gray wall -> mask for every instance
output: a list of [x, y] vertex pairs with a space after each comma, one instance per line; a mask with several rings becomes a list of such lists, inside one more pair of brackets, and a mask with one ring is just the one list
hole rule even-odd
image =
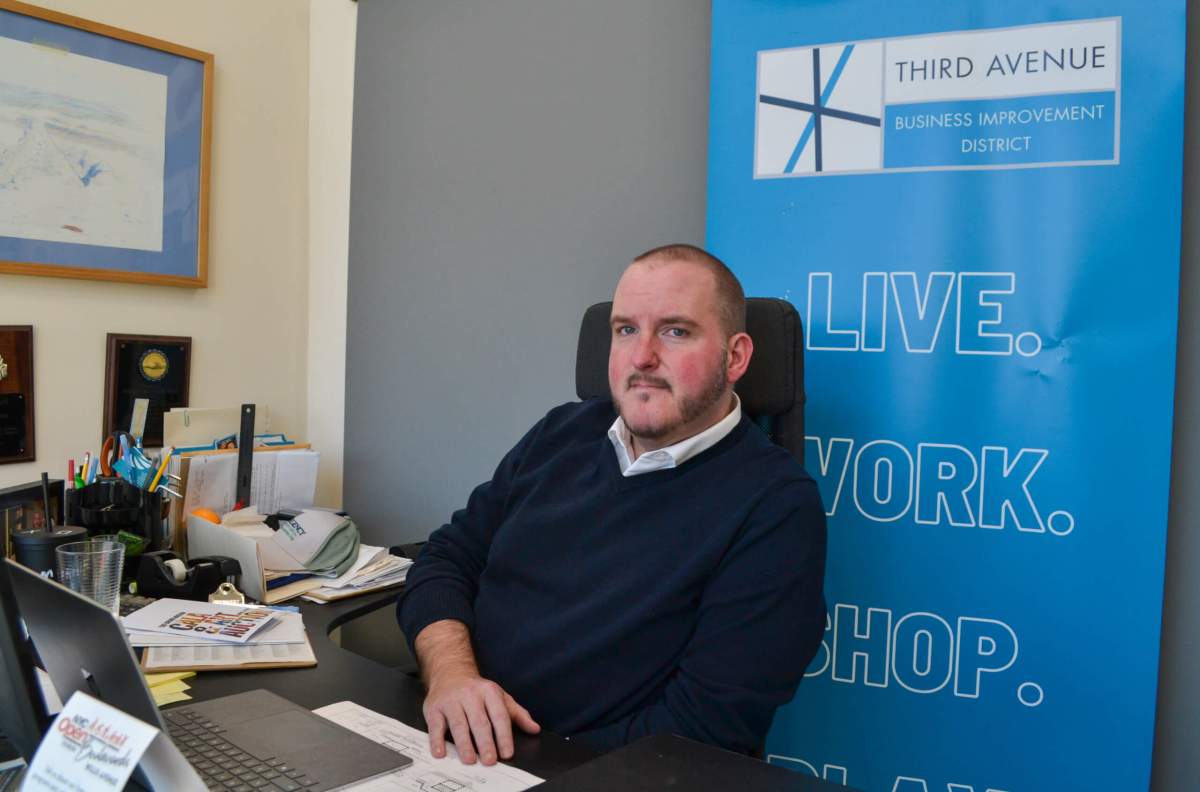
[[361, 1], [359, 5], [353, 146], [344, 500], [372, 542], [423, 539], [461, 505], [472, 487], [489, 477], [498, 459], [550, 407], [574, 398], [574, 353], [578, 324], [586, 305], [610, 298], [620, 272], [634, 254], [670, 241], [704, 242], [710, 6], [706, 0], [504, 0]]
[[[608, 298], [625, 261], [643, 249], [668, 241], [703, 241], [710, 14], [704, 0], [506, 0], [502, 2], [360, 0], [350, 250], [345, 500], [371, 542], [388, 543], [421, 539], [444, 521], [526, 428], [553, 405], [573, 398], [573, 358], [577, 321], [587, 304]], [[1200, 787], [1200, 397], [1200, 275], [1194, 262], [1200, 247], [1200, 217], [1194, 201], [1186, 206], [1174, 463], [1153, 790], [1163, 792]], [[1189, 13], [1189, 85], [1198, 84], [1197, 15]], [[1200, 186], [1200, 160], [1188, 152], [1184, 193], [1192, 196]], [[1200, 102], [1188, 92], [1188, 141], [1196, 139]], [[1113, 669], [1112, 685], [1121, 685], [1120, 669]]]

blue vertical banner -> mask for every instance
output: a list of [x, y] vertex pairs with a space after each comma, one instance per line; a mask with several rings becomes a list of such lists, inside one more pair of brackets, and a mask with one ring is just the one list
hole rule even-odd
[[1148, 789], [1151, 765], [1168, 502], [1181, 222], [1185, 3], [1181, 0], [978, 0], [974, 2], [714, 0], [707, 245], [739, 274], [749, 295], [783, 297], [795, 303], [806, 325], [807, 467], [819, 484], [829, 517], [828, 622], [822, 645], [794, 700], [778, 713], [766, 747], [771, 762], [873, 792], [1008, 792]]

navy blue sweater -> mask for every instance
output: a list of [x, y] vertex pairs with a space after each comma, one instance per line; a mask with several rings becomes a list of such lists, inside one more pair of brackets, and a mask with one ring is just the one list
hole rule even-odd
[[615, 417], [610, 401], [565, 404], [549, 412], [501, 461], [491, 481], [479, 486], [449, 524], [434, 532], [409, 573], [398, 616], [410, 644], [425, 626], [444, 618], [467, 624], [482, 675], [499, 683], [544, 727], [606, 750], [652, 733], [671, 732], [746, 753], [761, 747], [776, 708], [791, 699], [824, 631], [825, 514], [815, 484], [800, 465], [745, 418], [719, 443], [676, 468], [624, 478], [606, 432]]

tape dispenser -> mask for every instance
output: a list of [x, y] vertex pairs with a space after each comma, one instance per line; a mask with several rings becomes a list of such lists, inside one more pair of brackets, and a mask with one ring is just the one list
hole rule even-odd
[[[136, 581], [138, 595], [148, 597], [169, 597], [201, 601], [212, 600], [214, 593], [236, 594], [237, 599], [242, 596], [233, 587], [234, 578], [241, 574], [240, 565], [236, 559], [224, 556], [211, 556], [196, 558], [186, 562], [171, 551], [156, 551], [142, 554]], [[236, 601], [234, 596], [223, 596], [220, 601]]]

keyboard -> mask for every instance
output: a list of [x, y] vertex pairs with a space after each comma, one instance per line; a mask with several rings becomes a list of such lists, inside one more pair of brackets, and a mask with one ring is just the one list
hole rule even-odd
[[319, 785], [319, 781], [271, 756], [255, 756], [223, 738], [225, 730], [206, 718], [185, 709], [172, 709], [163, 713], [168, 723], [169, 734], [186, 759], [192, 764], [210, 790], [234, 792], [299, 792]]

